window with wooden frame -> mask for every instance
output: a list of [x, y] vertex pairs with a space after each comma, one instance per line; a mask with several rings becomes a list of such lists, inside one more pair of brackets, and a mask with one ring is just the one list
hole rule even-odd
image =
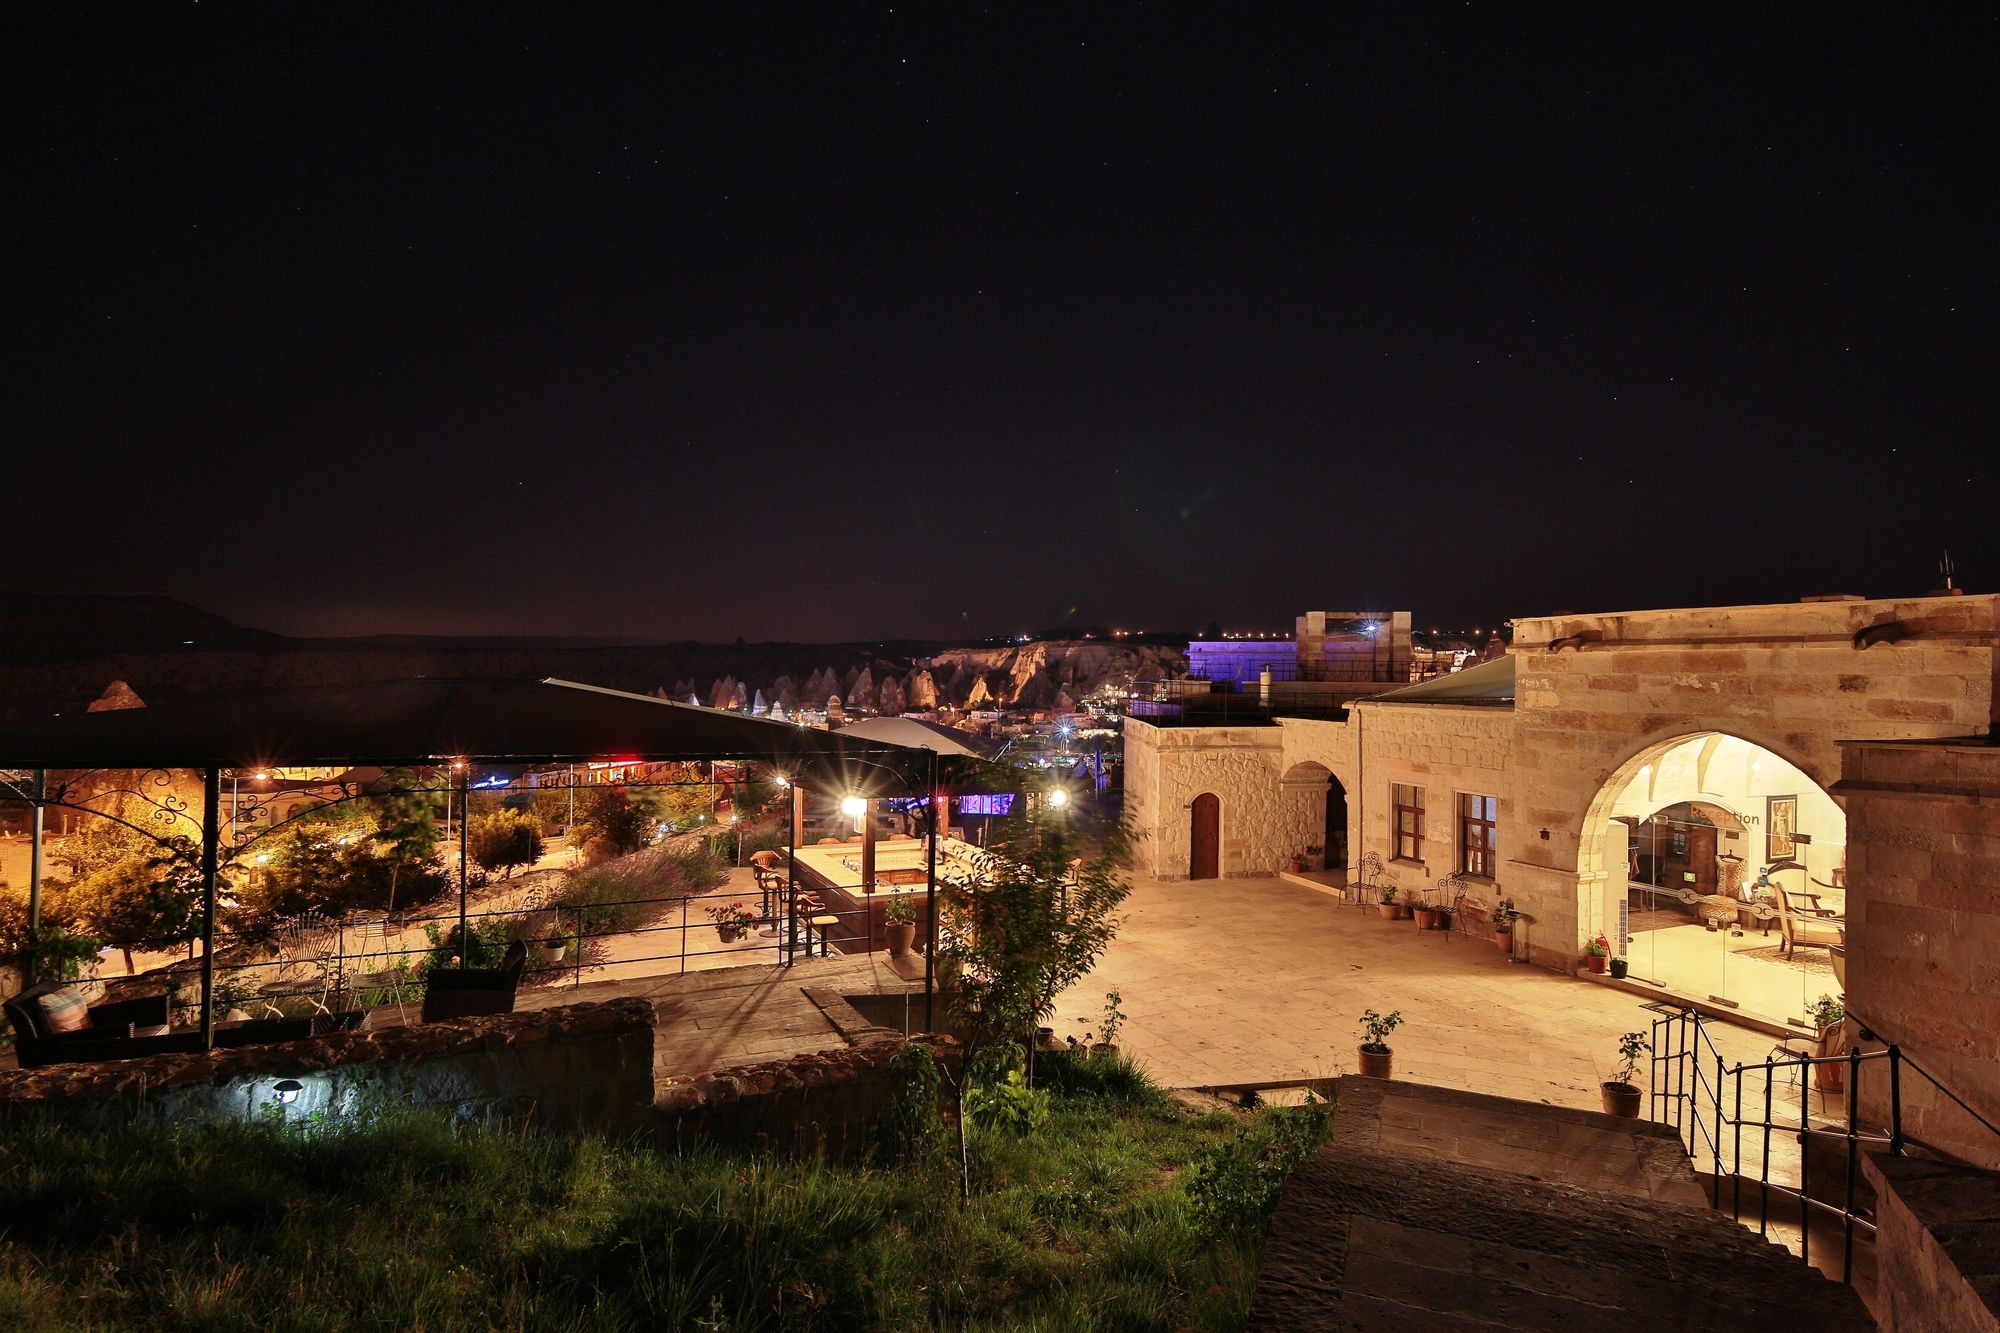
[[1497, 865], [1497, 797], [1461, 792], [1458, 797], [1459, 853], [1458, 871], [1464, 875], [1493, 879]]
[[1393, 859], [1414, 862], [1422, 862], [1423, 822], [1422, 789], [1414, 785], [1392, 784], [1393, 833], [1394, 841]]

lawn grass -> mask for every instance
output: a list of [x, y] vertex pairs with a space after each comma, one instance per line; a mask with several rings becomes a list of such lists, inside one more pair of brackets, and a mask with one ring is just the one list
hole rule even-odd
[[1230, 1329], [1240, 1327], [1254, 1285], [1263, 1211], [1216, 1208], [1215, 1198], [1275, 1188], [1271, 1142], [1324, 1131], [1270, 1110], [1251, 1118], [1185, 1112], [1122, 1066], [1085, 1070], [1055, 1062], [1047, 1121], [1033, 1134], [975, 1133], [973, 1199], [961, 1206], [950, 1139], [928, 1161], [851, 1165], [700, 1148], [679, 1153], [605, 1141], [546, 1138], [411, 1115], [311, 1129], [274, 1124], [83, 1131], [37, 1125], [0, 1126], [0, 1328], [299, 1329]]

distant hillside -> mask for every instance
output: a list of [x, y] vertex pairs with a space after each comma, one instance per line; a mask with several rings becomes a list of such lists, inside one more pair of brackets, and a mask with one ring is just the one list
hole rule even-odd
[[147, 703], [303, 684], [341, 684], [422, 676], [517, 678], [556, 676], [645, 693], [660, 691], [710, 704], [767, 700], [822, 708], [834, 693], [849, 707], [870, 712], [928, 708], [939, 702], [957, 705], [1047, 707], [1066, 694], [1074, 700], [1106, 683], [1123, 684], [1185, 668], [1181, 654], [1166, 647], [1074, 641], [975, 647], [919, 640], [837, 644], [766, 643], [729, 645], [532, 637], [476, 638], [389, 636], [336, 639], [294, 638], [244, 627], [166, 597], [0, 596], [0, 716], [28, 716], [82, 708], [114, 681], [124, 681]]

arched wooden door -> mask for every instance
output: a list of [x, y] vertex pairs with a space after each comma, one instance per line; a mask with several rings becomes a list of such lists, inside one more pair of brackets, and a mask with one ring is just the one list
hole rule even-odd
[[1197, 880], [1219, 877], [1219, 798], [1212, 793], [1203, 793], [1195, 798], [1190, 807], [1190, 879]]

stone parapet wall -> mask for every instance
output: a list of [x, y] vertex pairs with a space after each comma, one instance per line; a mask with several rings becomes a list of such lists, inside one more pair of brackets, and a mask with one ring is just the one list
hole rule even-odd
[[2000, 1175], [1928, 1161], [1868, 1154], [1862, 1166], [1877, 1195], [1877, 1318], [1883, 1333], [2000, 1333], [2000, 1198]]
[[884, 1121], [898, 1108], [900, 1084], [890, 1062], [912, 1040], [927, 1046], [950, 1074], [958, 1068], [959, 1046], [950, 1036], [924, 1035], [909, 1040], [889, 1029], [875, 1028], [854, 1033], [852, 1046], [767, 1062], [723, 1069], [660, 1089], [657, 1132], [663, 1140], [680, 1143], [698, 1140], [791, 1152], [827, 1152], [837, 1156], [863, 1154], [881, 1142]]
[[[1851, 1012], [1996, 1123], [2000, 1123], [2000, 743], [1859, 743], [1845, 746], [1844, 775], [1833, 790], [1847, 808], [1849, 844], [1847, 915], [1847, 999]], [[1921, 1077], [1906, 1073], [1900, 1082], [1905, 1132], [1970, 1162], [2000, 1168], [2000, 1140], [1943, 1098]], [[1861, 1085], [1865, 1112], [1886, 1123], [1886, 1077], [1876, 1065]]]
[[[649, 1001], [623, 1000], [325, 1036], [308, 1040], [142, 1059], [0, 1071], [0, 1115], [52, 1114], [81, 1123], [119, 1123], [144, 1118], [208, 1121], [280, 1115], [290, 1118], [364, 1113], [379, 1108], [416, 1107], [443, 1112], [457, 1119], [497, 1119], [560, 1131], [644, 1132], [652, 1128], [654, 1016]], [[275, 1085], [290, 1079], [303, 1087], [283, 1094]]]

